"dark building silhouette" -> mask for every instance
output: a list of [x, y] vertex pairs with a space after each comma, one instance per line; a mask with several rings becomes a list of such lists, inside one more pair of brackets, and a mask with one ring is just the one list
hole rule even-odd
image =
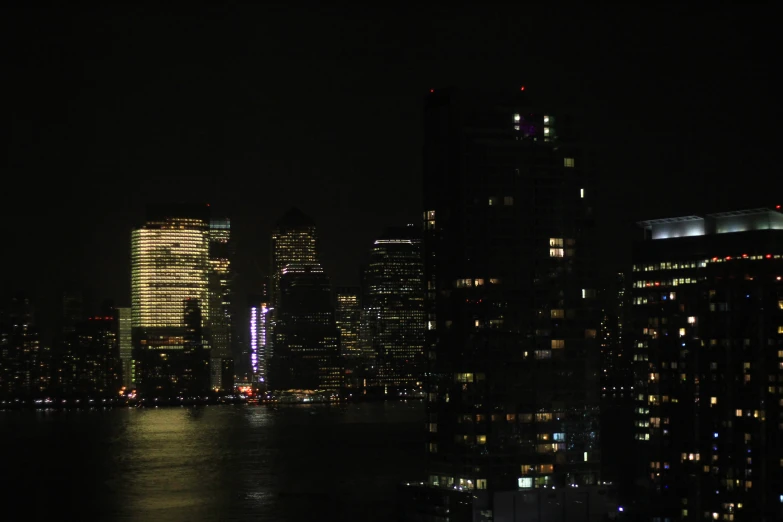
[[646, 239], [634, 245], [632, 281], [633, 329], [638, 337], [633, 348], [636, 454], [641, 459], [639, 475], [649, 490], [638, 498], [650, 498], [650, 520], [723, 520], [768, 522], [783, 520], [783, 398], [783, 216], [778, 207], [646, 221], [641, 223]]
[[209, 261], [210, 267], [208, 288], [210, 313], [208, 330], [211, 336], [209, 343], [210, 353], [210, 384], [213, 390], [229, 391], [233, 389], [234, 383], [234, 364], [232, 351], [233, 327], [231, 303], [232, 281], [233, 277], [231, 264], [232, 250], [232, 245], [230, 241], [230, 219], [210, 219], [209, 235]]
[[86, 315], [84, 309], [84, 302], [81, 294], [74, 292], [64, 292], [62, 302], [62, 332], [66, 334], [74, 332], [77, 325], [83, 321]]
[[340, 355], [339, 331], [335, 322], [334, 308], [329, 280], [319, 264], [289, 264], [282, 270], [278, 295], [277, 322], [275, 326], [275, 348], [270, 369], [270, 386], [275, 390], [306, 389], [338, 390], [343, 386], [343, 366]]
[[201, 396], [209, 392], [211, 386], [210, 359], [210, 351], [205, 345], [205, 341], [201, 303], [198, 299], [186, 299], [184, 303], [184, 331], [182, 357], [180, 363], [182, 367], [180, 392], [187, 397]]
[[525, 92], [483, 93], [452, 89], [434, 89], [425, 100], [424, 190], [424, 255], [427, 304], [425, 351], [428, 364], [426, 425], [428, 462], [425, 483], [402, 488], [403, 519], [412, 520], [549, 520], [587, 521], [589, 512], [605, 513], [607, 494], [601, 483], [599, 438], [600, 361], [598, 292], [591, 266], [591, 203], [588, 176], [569, 118], [531, 108]]
[[618, 273], [608, 280], [601, 293], [601, 321], [599, 335], [601, 346], [601, 432], [602, 474], [603, 480], [617, 484], [622, 498], [630, 499], [634, 497], [634, 467], [628, 465], [628, 455], [633, 452], [633, 408], [634, 400], [632, 358], [633, 354], [633, 333], [630, 327], [630, 282], [624, 273]]
[[421, 387], [424, 373], [424, 336], [425, 320], [424, 297], [424, 276], [421, 246], [421, 232], [411, 225], [407, 227], [390, 227], [375, 241], [370, 251], [370, 258], [364, 271], [363, 314], [367, 338], [375, 360], [376, 371], [375, 384], [386, 387], [391, 386], [417, 389]]
[[0, 396], [12, 398], [38, 396], [46, 392], [49, 386], [50, 368], [50, 358], [47, 350], [42, 348], [38, 330], [35, 325], [34, 308], [29, 298], [21, 296], [14, 296], [0, 310]]
[[[56, 370], [53, 379], [52, 393], [59, 396], [98, 397], [115, 397], [121, 388], [122, 369], [119, 350], [119, 323], [116, 315], [97, 315], [86, 318], [75, 324], [71, 330], [67, 332], [56, 348], [54, 366]], [[111, 309], [103, 312], [113, 312]]]

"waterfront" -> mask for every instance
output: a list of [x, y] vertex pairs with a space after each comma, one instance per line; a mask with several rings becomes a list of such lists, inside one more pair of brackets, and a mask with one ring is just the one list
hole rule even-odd
[[27, 411], [0, 411], [0, 444], [3, 466], [0, 497], [10, 512], [20, 513], [19, 520], [54, 519], [116, 521], [257, 521], [294, 522], [316, 520], [395, 520], [396, 484], [419, 476], [424, 444], [422, 402], [415, 401], [337, 405], [307, 405], [278, 407], [235, 405], [182, 408], [126, 408], [99, 410]]

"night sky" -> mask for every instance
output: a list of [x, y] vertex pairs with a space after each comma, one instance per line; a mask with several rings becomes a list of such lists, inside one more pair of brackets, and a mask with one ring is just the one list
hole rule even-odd
[[386, 226], [420, 221], [423, 97], [430, 88], [453, 85], [518, 88], [522, 84], [541, 104], [578, 117], [600, 184], [594, 191], [604, 257], [618, 264], [628, 255], [626, 239], [633, 220], [771, 205], [783, 199], [777, 156], [779, 107], [777, 84], [781, 38], [772, 7], [701, 9], [544, 9], [522, 8], [440, 9], [419, 7], [390, 9], [195, 8], [166, 11], [136, 8], [37, 10], [4, 8], [0, 14], [3, 71], [2, 256], [2, 294], [23, 291], [35, 299], [45, 320], [57, 310], [59, 295], [65, 289], [82, 289], [94, 306], [107, 297], [124, 306], [130, 301], [129, 242], [131, 228], [142, 220], [146, 202], [185, 201], [210, 202], [215, 213], [230, 216], [236, 241], [239, 300], [256, 289], [268, 267], [269, 234], [276, 219], [292, 205], [313, 216], [319, 226], [324, 266], [336, 284], [358, 284], [358, 269], [373, 239]]

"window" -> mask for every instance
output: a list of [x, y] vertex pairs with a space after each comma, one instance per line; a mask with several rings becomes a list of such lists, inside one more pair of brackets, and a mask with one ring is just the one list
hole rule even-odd
[[585, 190], [586, 189], [582, 188], [580, 190], [580, 198], [584, 198], [585, 196]]
[[589, 339], [595, 339], [597, 335], [597, 333], [596, 329], [586, 329], [585, 332], [585, 337]]
[[476, 489], [485, 490], [487, 489], [487, 480], [485, 479], [477, 479], [476, 482]]
[[554, 349], [560, 349], [564, 348], [565, 341], [561, 339], [552, 339], [551, 342], [551, 348]]
[[537, 472], [541, 474], [549, 474], [553, 473], [554, 469], [553, 468], [553, 464], [541, 464], [537, 466]]
[[564, 157], [564, 165], [565, 167], [569, 167], [571, 168], [575, 166], [575, 162], [574, 158], [570, 158], [566, 157], [565, 159]]
[[535, 350], [535, 359], [551, 359], [551, 350]]
[[565, 253], [563, 248], [550, 248], [550, 257], [560, 258], [564, 257], [564, 253]]
[[582, 298], [586, 299], [590, 299], [595, 298], [596, 294], [595, 290], [593, 289], [582, 289]]
[[498, 201], [496, 197], [489, 197], [488, 200], [488, 204], [489, 206], [493, 206], [498, 204]]
[[511, 196], [505, 196], [504, 198], [504, 202], [503, 202], [505, 206], [512, 206], [513, 204], [513, 197]]
[[717, 397], [711, 397], [710, 400], [710, 404], [712, 405], [716, 405], [717, 403]]
[[560, 319], [564, 318], [564, 309], [552, 309], [551, 311], [550, 309], [550, 314], [551, 318], [555, 318]]
[[520, 118], [521, 120], [520, 114], [514, 114], [513, 119], [514, 122], [516, 123], [520, 122]]
[[455, 382], [462, 383], [472, 383], [473, 381], [473, 373], [456, 373], [455, 376]]
[[562, 247], [564, 246], [564, 242], [563, 238], [550, 238], [549, 241], [549, 246], [552, 247]]
[[688, 319], [688, 324], [694, 325], [695, 323], [696, 325], [696, 317], [694, 316], [689, 316]]
[[428, 451], [431, 453], [437, 453], [437, 449], [438, 447], [437, 443], [429, 443], [428, 446]]
[[550, 128], [548, 127], [544, 127], [544, 136], [550, 136], [551, 134]]
[[523, 477], [518, 479], [518, 485], [520, 489], [528, 489], [533, 488], [533, 478], [531, 477]]
[[547, 115], [544, 115], [544, 119], [543, 120], [545, 124], [546, 124], [550, 123], [551, 117]]
[[486, 444], [487, 439], [486, 435], [478, 435], [477, 434], [476, 439], [477, 444], [481, 445]]

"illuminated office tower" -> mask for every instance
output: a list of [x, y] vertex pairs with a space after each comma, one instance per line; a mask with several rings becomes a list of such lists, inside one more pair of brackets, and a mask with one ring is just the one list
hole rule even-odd
[[426, 421], [427, 472], [424, 485], [402, 488], [403, 511], [410, 520], [476, 521], [481, 520], [595, 520], [587, 513], [603, 511], [607, 492], [600, 483], [599, 418], [599, 390], [600, 348], [597, 337], [600, 316], [591, 269], [591, 199], [586, 170], [568, 118], [531, 107], [524, 88], [502, 92], [482, 92], [454, 89], [433, 89], [425, 99], [423, 224], [426, 302], [425, 356], [428, 362]]
[[253, 382], [265, 385], [268, 378], [269, 354], [267, 350], [267, 323], [270, 313], [269, 304], [262, 295], [251, 298], [249, 309], [250, 314], [249, 325], [249, 335], [250, 359], [251, 373], [253, 377]]
[[344, 369], [340, 355], [339, 340], [339, 331], [336, 324], [329, 280], [319, 264], [289, 264], [282, 272], [275, 330], [276, 339], [270, 372], [270, 384], [275, 390], [304, 389], [338, 390], [342, 387]]
[[783, 518], [783, 214], [779, 207], [651, 220], [640, 223], [646, 238], [634, 244], [632, 282], [632, 328], [637, 336], [633, 347], [636, 455], [642, 460], [638, 478], [645, 479], [650, 491], [637, 496], [650, 499], [650, 520], [720, 520], [772, 522]]
[[209, 302], [209, 211], [206, 205], [171, 205], [148, 208], [147, 220], [143, 227], [134, 230], [132, 236], [132, 333], [137, 371], [137, 386], [141, 393], [172, 396], [183, 391], [184, 341], [186, 327], [184, 314], [186, 299], [196, 299], [200, 302], [205, 340], [210, 338], [208, 328], [210, 315]]
[[273, 351], [276, 337], [274, 332], [279, 308], [280, 290], [280, 285], [283, 269], [290, 264], [310, 264], [319, 262], [317, 248], [317, 239], [315, 223], [311, 218], [296, 208], [292, 208], [278, 220], [271, 236], [271, 273], [269, 289], [269, 301], [273, 310], [267, 337]]
[[234, 376], [232, 348], [231, 287], [231, 266], [230, 219], [211, 219], [209, 233], [209, 262], [210, 266], [209, 283], [209, 308], [211, 312], [209, 318], [211, 370], [211, 387], [216, 390], [232, 390], [234, 381]]
[[346, 358], [355, 358], [363, 356], [359, 343], [359, 335], [361, 315], [360, 297], [360, 288], [346, 287], [336, 289], [336, 302], [335, 311], [336, 323], [340, 333], [340, 339], [342, 356]]
[[122, 381], [122, 385], [130, 390], [135, 387], [135, 364], [133, 358], [132, 330], [131, 307], [122, 307], [116, 309], [118, 325], [118, 333], [119, 355], [121, 363]]
[[425, 317], [423, 267], [421, 245], [421, 233], [411, 225], [407, 227], [389, 227], [374, 243], [371, 249], [369, 261], [364, 272], [364, 314], [369, 342], [375, 357], [378, 385], [411, 388], [420, 388], [422, 384]]

